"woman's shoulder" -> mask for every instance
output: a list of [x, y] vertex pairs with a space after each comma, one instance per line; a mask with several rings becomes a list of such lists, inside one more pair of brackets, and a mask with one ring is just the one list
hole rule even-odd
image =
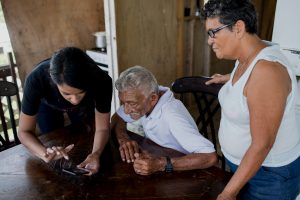
[[266, 77], [270, 77], [272, 75], [281, 74], [287, 72], [286, 68], [290, 68], [289, 62], [287, 60], [280, 48], [278, 44], [267, 42], [268, 46], [261, 50], [261, 52], [257, 55], [255, 63], [255, 68], [254, 68], [252, 73], [264, 74], [269, 75]]
[[283, 72], [281, 71], [286, 71], [285, 67], [281, 64], [281, 63], [262, 59], [262, 60], [257, 61], [256, 66], [253, 71], [253, 73], [264, 73], [268, 75], [279, 73], [280, 74]]
[[274, 62], [266, 60], [261, 60], [259, 61], [258, 61], [255, 68], [254, 68], [248, 84], [249, 86], [253, 85], [256, 90], [258, 86], [265, 91], [274, 91], [279, 89], [280, 88], [284, 91], [289, 91], [290, 85], [291, 85], [290, 78], [288, 71], [282, 64], [278, 62]]
[[257, 59], [260, 60], [266, 60], [272, 62], [278, 62], [283, 64], [284, 65], [288, 65], [288, 61], [287, 61], [286, 57], [280, 48], [280, 46], [279, 45], [275, 43], [271, 43], [269, 42], [267, 47], [264, 48], [259, 54]]
[[46, 59], [36, 65], [33, 69], [28, 75], [26, 78], [26, 83], [29, 84], [29, 83], [32, 85], [45, 83], [43, 82], [49, 82], [50, 77], [49, 70], [50, 64], [50, 60], [48, 59]]
[[[113, 88], [113, 84], [112, 79], [107, 72], [104, 71], [97, 66], [93, 69], [91, 74], [89, 75], [91, 76], [89, 82], [90, 88], [92, 92], [97, 96], [95, 97], [101, 98], [99, 99], [103, 98], [103, 94], [106, 94], [106, 96], [110, 96], [112, 92]], [[102, 92], [99, 92], [100, 91]]]
[[106, 72], [100, 68], [101, 67], [96, 66], [93, 71], [92, 73], [94, 77], [94, 81], [96, 81], [98, 83], [110, 83], [112, 82], [112, 78], [109, 76], [108, 72]]
[[47, 60], [44, 60], [37, 64], [29, 74], [29, 76], [34, 76], [49, 75], [50, 59], [45, 59]]

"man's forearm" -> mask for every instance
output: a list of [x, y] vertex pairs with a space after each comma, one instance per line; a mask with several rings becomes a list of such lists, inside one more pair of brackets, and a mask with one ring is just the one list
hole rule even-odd
[[172, 158], [171, 160], [173, 167], [174, 170], [177, 171], [187, 170], [198, 169], [202, 169], [210, 167], [216, 164], [218, 159], [216, 153], [201, 153], [203, 154], [198, 153], [196, 154], [190, 154], [182, 157]]
[[127, 141], [130, 140], [130, 139], [128, 135], [126, 129], [125, 131], [123, 130], [116, 130], [115, 133], [119, 144], [123, 144], [122, 143]]
[[111, 128], [113, 133], [116, 135], [117, 141], [118, 139], [119, 144], [123, 142], [124, 141], [128, 141], [130, 139], [127, 133], [126, 123], [116, 114], [114, 114], [114, 116], [112, 118]]

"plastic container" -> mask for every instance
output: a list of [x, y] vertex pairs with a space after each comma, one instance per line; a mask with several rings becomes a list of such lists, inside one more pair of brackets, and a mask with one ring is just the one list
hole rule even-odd
[[104, 32], [96, 32], [93, 34], [96, 38], [96, 47], [99, 48], [105, 48], [106, 46], [106, 33]]

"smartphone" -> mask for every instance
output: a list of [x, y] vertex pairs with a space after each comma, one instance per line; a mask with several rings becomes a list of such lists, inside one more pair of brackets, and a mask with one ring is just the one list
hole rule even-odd
[[69, 174], [74, 175], [82, 175], [90, 173], [90, 171], [86, 169], [82, 168], [72, 167], [68, 168], [63, 168], [62, 171]]

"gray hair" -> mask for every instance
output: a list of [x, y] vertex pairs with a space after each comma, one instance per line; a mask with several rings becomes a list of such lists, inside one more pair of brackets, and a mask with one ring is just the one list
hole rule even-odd
[[134, 90], [138, 89], [142, 91], [147, 96], [154, 92], [156, 95], [159, 92], [157, 80], [151, 72], [145, 68], [140, 66], [134, 66], [122, 72], [117, 80], [116, 79], [115, 85], [116, 89], [120, 92], [122, 92], [128, 90]]

